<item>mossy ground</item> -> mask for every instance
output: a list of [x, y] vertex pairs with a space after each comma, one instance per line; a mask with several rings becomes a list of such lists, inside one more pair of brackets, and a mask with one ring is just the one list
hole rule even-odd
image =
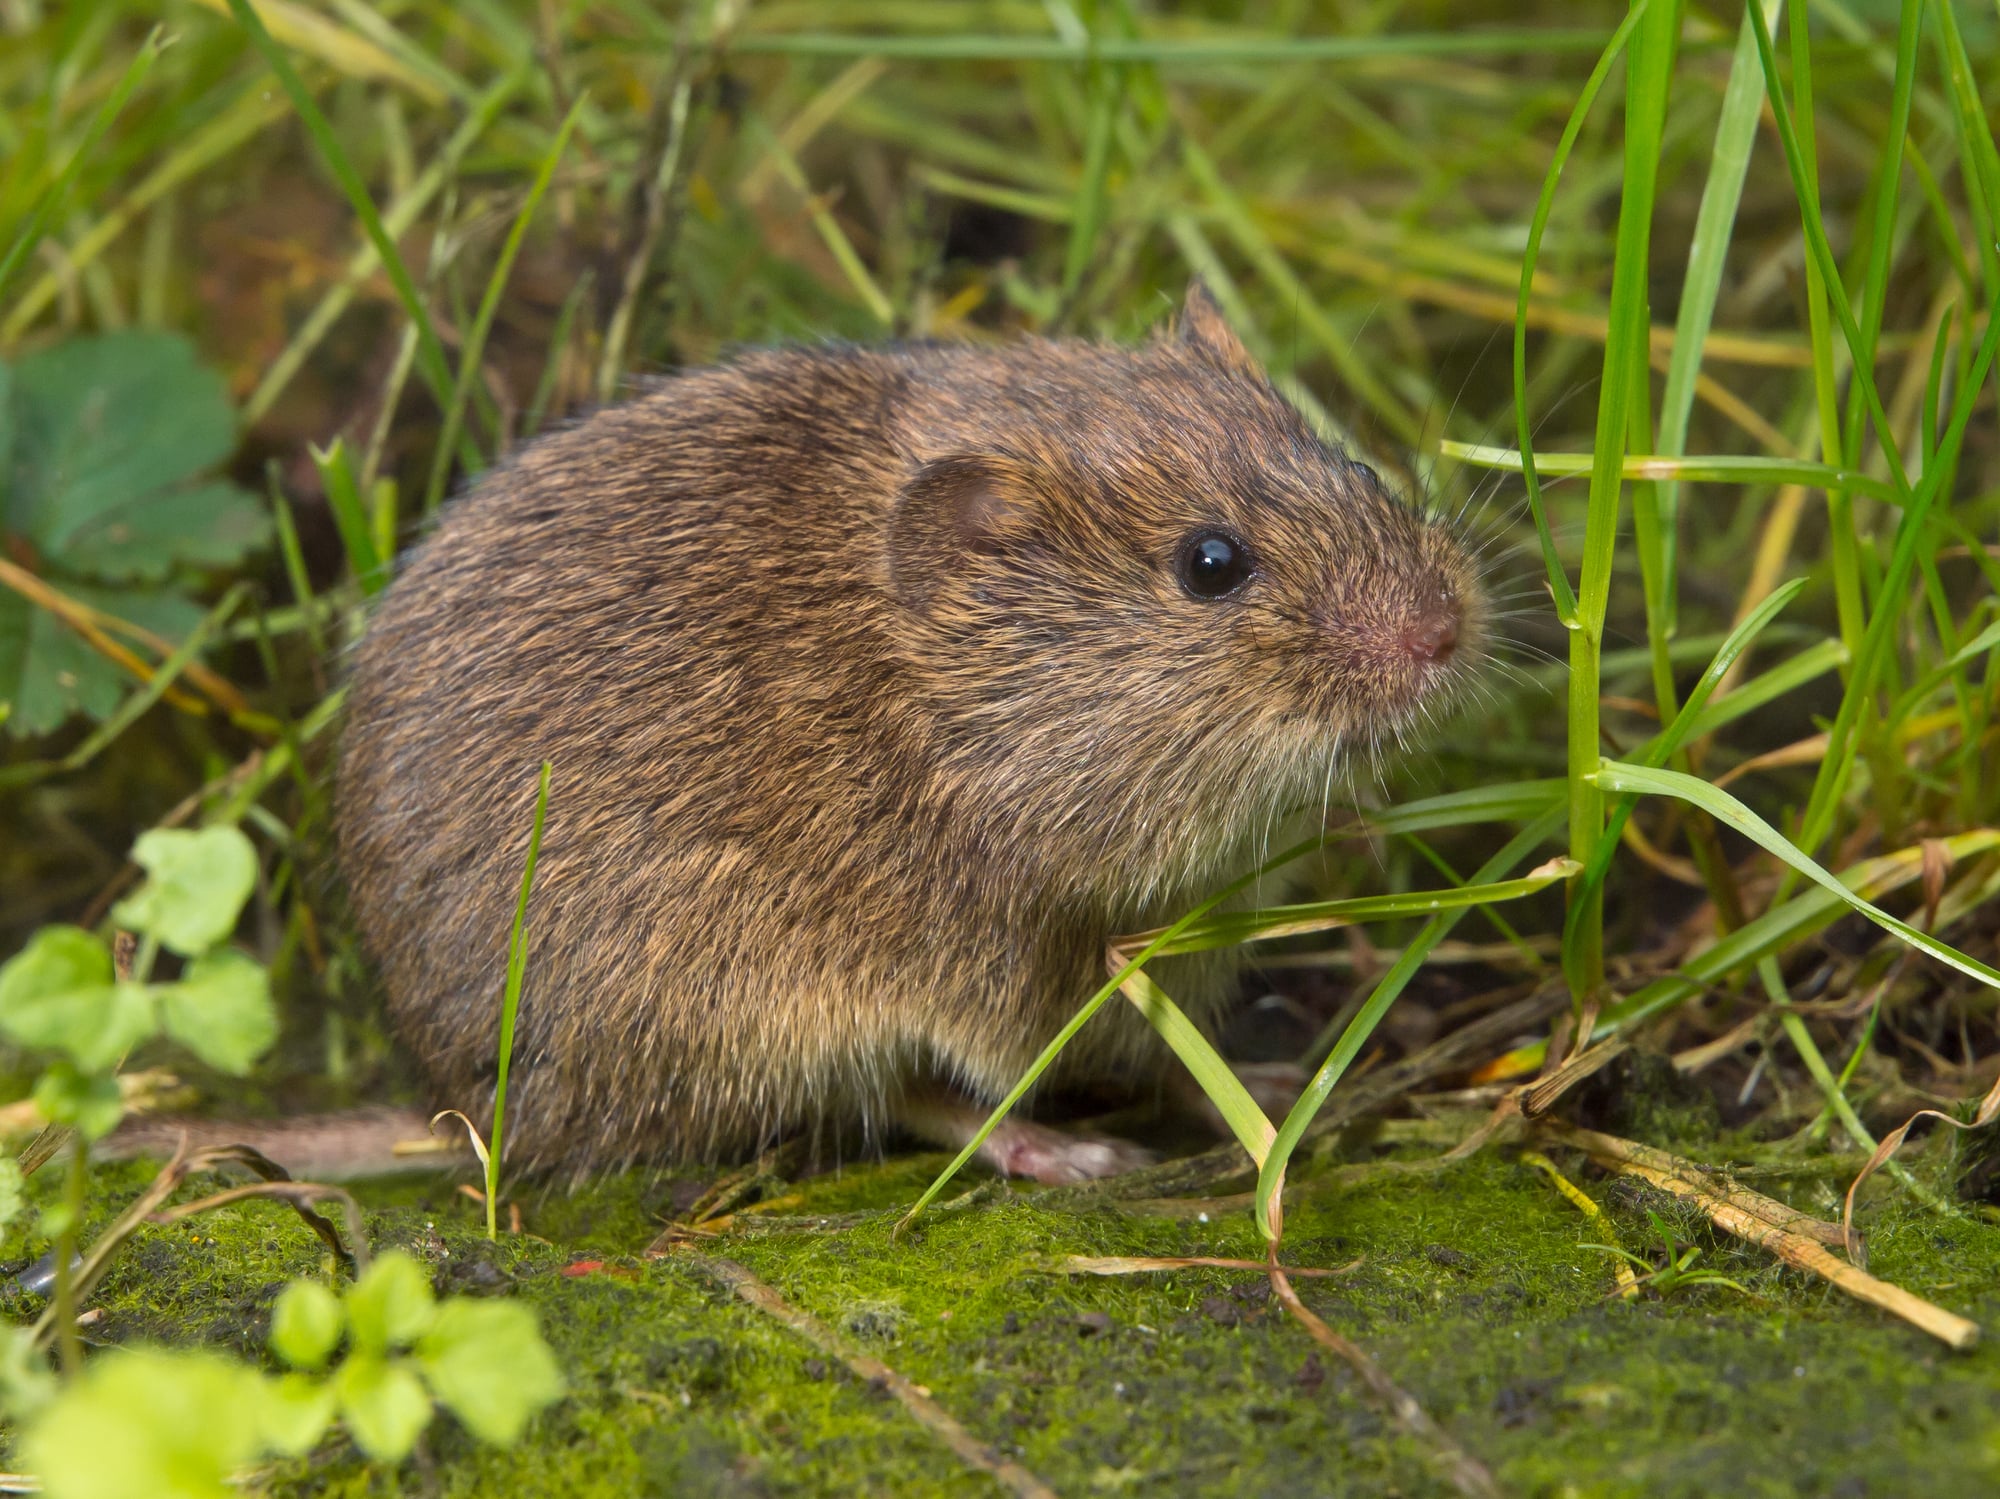
[[[1493, 1150], [1446, 1172], [1341, 1189], [1302, 1179], [1291, 1192], [1285, 1257], [1295, 1265], [1360, 1265], [1337, 1279], [1299, 1282], [1305, 1302], [1364, 1347], [1515, 1495], [1945, 1495], [1989, 1492], [2000, 1479], [2000, 1350], [1960, 1354], [1749, 1249], [1664, 1212], [1676, 1236], [1755, 1295], [1702, 1285], [1627, 1304], [1611, 1298], [1610, 1257], [1585, 1245], [1605, 1237], [1509, 1150]], [[801, 1182], [793, 1215], [874, 1209], [854, 1227], [729, 1234], [708, 1244], [928, 1390], [969, 1429], [1064, 1493], [1415, 1495], [1449, 1492], [1424, 1453], [1277, 1309], [1257, 1273], [1208, 1269], [1107, 1279], [1050, 1273], [1052, 1255], [1258, 1255], [1247, 1213], [1207, 1221], [1038, 1208], [1033, 1191], [1007, 1190], [893, 1241], [889, 1230], [940, 1160], [909, 1155]], [[441, 1291], [517, 1293], [537, 1309], [572, 1387], [514, 1451], [481, 1450], [443, 1420], [398, 1471], [367, 1465], [341, 1441], [269, 1477], [275, 1495], [996, 1494], [889, 1398], [773, 1320], [725, 1295], [688, 1258], [640, 1256], [690, 1179], [633, 1173], [573, 1193], [521, 1191], [529, 1234], [485, 1242], [478, 1207], [441, 1179], [361, 1190], [375, 1247], [406, 1246], [434, 1265]], [[323, 1271], [321, 1247], [283, 1207], [253, 1202], [137, 1236], [95, 1298], [97, 1339], [222, 1343], [255, 1357], [273, 1296], [286, 1277]], [[1884, 1190], [1869, 1215], [1872, 1270], [1989, 1326], [2000, 1321], [2000, 1237], [1990, 1224], [1938, 1217]], [[1601, 1202], [1627, 1248], [1658, 1251], [1658, 1201], [1566, 1159], [1561, 1164]], [[1800, 1207], [1837, 1212], [1834, 1178], [1790, 1175], [1779, 1190]], [[95, 1213], [107, 1219], [143, 1172], [126, 1166], [99, 1176]]]

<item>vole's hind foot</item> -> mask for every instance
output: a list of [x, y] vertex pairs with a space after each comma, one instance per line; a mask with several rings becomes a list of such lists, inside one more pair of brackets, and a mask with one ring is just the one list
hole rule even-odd
[[1001, 1124], [981, 1147], [980, 1158], [1004, 1174], [1050, 1184], [1075, 1183], [1123, 1173], [1156, 1163], [1155, 1153], [1133, 1143], [1113, 1137], [1072, 1134], [1030, 1122], [1009, 1120]]
[[[1112, 1137], [1075, 1134], [1011, 1117], [1003, 1121], [982, 1143], [977, 1158], [1001, 1174], [1049, 1184], [1077, 1183], [1134, 1170], [1155, 1163], [1155, 1155], [1139, 1145]], [[978, 1132], [990, 1111], [957, 1094], [925, 1089], [905, 1096], [899, 1121], [910, 1134], [947, 1149], [962, 1149]]]

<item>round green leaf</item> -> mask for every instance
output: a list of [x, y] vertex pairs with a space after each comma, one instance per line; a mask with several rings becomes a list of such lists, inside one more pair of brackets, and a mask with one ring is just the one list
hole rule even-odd
[[111, 954], [94, 935], [73, 926], [49, 926], [37, 931], [24, 950], [0, 969], [0, 1031], [21, 1045], [67, 1053], [82, 1070], [95, 1071], [109, 1067], [135, 1044], [153, 1034], [158, 1024], [152, 997], [142, 986], [114, 982]]
[[248, 1072], [252, 1064], [276, 1040], [278, 1025], [264, 968], [241, 952], [225, 948], [192, 961], [180, 983], [158, 987], [161, 1020], [166, 1032], [211, 1066], [237, 1076]]
[[415, 1341], [430, 1327], [437, 1310], [426, 1272], [413, 1257], [402, 1251], [392, 1251], [377, 1258], [346, 1295], [345, 1307], [356, 1350], [363, 1354], [382, 1354]]
[[417, 1345], [418, 1362], [434, 1394], [474, 1435], [494, 1445], [512, 1445], [534, 1413], [562, 1396], [563, 1382], [550, 1349], [540, 1334], [532, 1311], [517, 1302], [450, 1298], [443, 1303], [432, 1326]]
[[265, 1446], [281, 1455], [298, 1456], [310, 1451], [322, 1437], [334, 1416], [337, 1396], [332, 1384], [295, 1372], [262, 1382], [259, 1393], [259, 1427]]
[[39, 928], [19, 954], [0, 967], [0, 1027], [5, 1027], [8, 1014], [18, 1005], [114, 982], [114, 968], [110, 951], [93, 934], [75, 926], [55, 925]]
[[343, 1326], [343, 1313], [337, 1296], [324, 1285], [316, 1281], [300, 1280], [290, 1283], [278, 1298], [273, 1310], [269, 1341], [271, 1349], [288, 1364], [301, 1369], [315, 1369], [323, 1366], [338, 1344]]
[[431, 1399], [418, 1378], [405, 1364], [366, 1354], [354, 1354], [345, 1361], [334, 1378], [341, 1413], [354, 1440], [370, 1457], [393, 1462], [406, 1456], [433, 1414]]
[[227, 1479], [255, 1458], [259, 1445], [257, 1374], [212, 1354], [138, 1350], [113, 1352], [92, 1360], [82, 1377], [64, 1391], [24, 1433], [17, 1464], [38, 1475], [49, 1499], [235, 1499], [238, 1491]]
[[116, 907], [113, 915], [120, 924], [158, 939], [167, 948], [185, 956], [197, 956], [225, 940], [232, 932], [256, 879], [255, 852], [247, 837], [234, 827], [214, 827], [196, 831], [157, 829], [145, 833], [136, 841], [132, 856], [150, 875], [139, 891]]
[[[32, 1093], [33, 1102], [46, 1119], [75, 1128], [86, 1140], [101, 1139], [115, 1129], [124, 1111], [123, 1099], [116, 1078], [105, 1072], [81, 1073], [67, 1063], [59, 1061], [50, 1065], [38, 1078]], [[43, 1212], [45, 1228], [56, 1205]]]

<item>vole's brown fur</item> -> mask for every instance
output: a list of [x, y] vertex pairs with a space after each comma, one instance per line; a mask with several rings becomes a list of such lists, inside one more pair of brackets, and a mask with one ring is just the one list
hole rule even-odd
[[[888, 1124], [938, 1085], [989, 1101], [1007, 1088], [1103, 975], [1106, 938], [1168, 920], [1250, 862], [1280, 812], [1320, 798], [1336, 757], [1410, 725], [1463, 673], [1480, 614], [1480, 587], [1459, 545], [1314, 436], [1266, 382], [1197, 287], [1174, 335], [1135, 350], [1074, 342], [779, 349], [680, 377], [532, 446], [454, 505], [384, 598], [353, 664], [337, 795], [340, 850], [363, 935], [383, 971], [394, 1021], [430, 1070], [441, 1102], [479, 1110], [492, 1095], [499, 982], [542, 759], [555, 766], [509, 1095], [510, 1156], [567, 1166], [740, 1153], [792, 1128]], [[1256, 572], [1234, 596], [1200, 600], [1176, 579], [1178, 548], [1205, 525], [1247, 542]], [[1083, 1074], [1153, 1067], [1163, 1054], [1122, 1002], [1086, 1027], [1064, 1065]], [[1160, 980], [1198, 1018], [1229, 992], [1231, 956], [1160, 965]]]

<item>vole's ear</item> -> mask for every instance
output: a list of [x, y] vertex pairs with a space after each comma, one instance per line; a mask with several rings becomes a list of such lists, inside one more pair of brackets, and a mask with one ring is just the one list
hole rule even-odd
[[1262, 368], [1236, 335], [1203, 281], [1198, 277], [1190, 281], [1183, 306], [1175, 325], [1176, 337], [1183, 347], [1197, 352], [1223, 368], [1261, 379], [1265, 376]]
[[968, 455], [935, 460], [920, 467], [902, 489], [891, 517], [888, 540], [889, 575], [894, 594], [907, 606], [919, 609], [927, 606], [942, 586], [979, 557], [1000, 555], [1024, 541], [1032, 531], [1035, 505], [1033, 485], [1019, 465], [996, 456]]

